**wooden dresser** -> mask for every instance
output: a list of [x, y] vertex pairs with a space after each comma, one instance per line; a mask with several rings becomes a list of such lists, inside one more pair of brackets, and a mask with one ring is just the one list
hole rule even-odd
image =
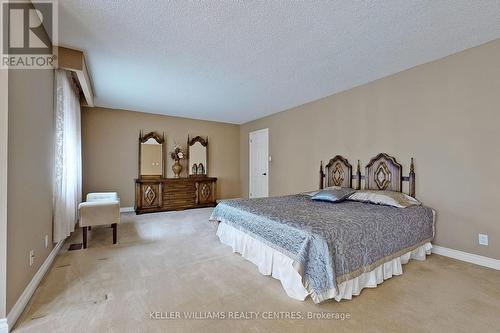
[[151, 179], [143, 178], [135, 180], [135, 212], [139, 214], [164, 211], [181, 210], [195, 208], [216, 206], [216, 184], [217, 178], [209, 177], [191, 177], [189, 178], [165, 178]]

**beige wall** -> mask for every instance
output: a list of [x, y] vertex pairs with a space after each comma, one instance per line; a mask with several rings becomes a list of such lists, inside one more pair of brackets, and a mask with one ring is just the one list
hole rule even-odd
[[[54, 70], [9, 70], [8, 82], [9, 86], [8, 145], [8, 183], [7, 268], [7, 311], [9, 311], [48, 255], [52, 249], [52, 202], [53, 148], [53, 86]], [[29, 266], [29, 250], [35, 250], [35, 258], [33, 266]], [[49, 236], [49, 248], [45, 248], [45, 235]]]
[[7, 277], [6, 273], [7, 267], [7, 206], [8, 154], [8, 70], [0, 69], [0, 319], [6, 317], [6, 281]]
[[[500, 201], [500, 87], [500, 39], [490, 43], [397, 74], [296, 108], [242, 125], [240, 134], [242, 195], [248, 196], [248, 133], [253, 130], [269, 128], [271, 162], [269, 175], [270, 195], [287, 194], [317, 188], [319, 160], [325, 161], [337, 154], [342, 154], [353, 163], [360, 158], [364, 167], [371, 157], [380, 152], [392, 153], [404, 166], [404, 173], [407, 174], [410, 157], [415, 157], [417, 179], [416, 190], [418, 199], [438, 211], [436, 244], [464, 251], [500, 259], [500, 216], [498, 208]], [[489, 247], [478, 246], [478, 233], [489, 233]]]
[[[134, 180], [138, 175], [138, 139], [140, 130], [165, 132], [167, 143], [167, 154], [172, 151], [174, 140], [186, 148], [188, 134], [192, 136], [200, 135], [209, 137], [209, 176], [219, 177], [217, 193], [219, 198], [227, 198], [238, 197], [240, 193], [239, 160], [239, 125], [228, 124], [127, 111], [101, 108], [84, 108], [82, 114], [82, 130], [84, 167], [83, 174], [83, 186], [84, 194], [95, 191], [118, 191], [122, 207], [132, 207], [134, 203]], [[174, 175], [171, 169], [173, 162], [167, 155], [167, 169], [169, 178]], [[183, 161], [183, 176], [186, 175], [186, 161]]]

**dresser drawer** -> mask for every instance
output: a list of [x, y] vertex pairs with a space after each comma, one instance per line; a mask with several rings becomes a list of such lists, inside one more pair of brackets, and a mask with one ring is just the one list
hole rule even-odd
[[200, 180], [195, 183], [195, 203], [198, 205], [215, 204], [216, 200], [216, 182], [211, 180]]
[[194, 187], [191, 187], [187, 188], [177, 188], [179, 189], [171, 188], [165, 188], [163, 189], [163, 193], [166, 194], [182, 193], [191, 193], [191, 194], [195, 192], [195, 188]]
[[163, 199], [166, 200], [173, 200], [184, 199], [182, 200], [193, 199], [194, 201], [195, 195], [194, 189], [193, 191], [185, 192], [174, 192], [176, 191], [170, 192], [164, 192], [163, 195]]
[[139, 198], [137, 206], [146, 209], [158, 208], [162, 206], [162, 185], [160, 182], [156, 183], [151, 182], [147, 183], [140, 184], [137, 190], [139, 191]]
[[191, 182], [168, 182], [170, 183], [166, 183], [164, 189], [167, 191], [186, 191], [193, 190], [194, 192], [194, 184]]
[[192, 208], [194, 207], [195, 201], [194, 197], [187, 199], [173, 199], [165, 200], [164, 203], [164, 207], [170, 210]]

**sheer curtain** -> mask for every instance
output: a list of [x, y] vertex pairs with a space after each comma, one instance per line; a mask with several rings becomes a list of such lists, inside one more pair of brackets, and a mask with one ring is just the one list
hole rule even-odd
[[81, 140], [81, 129], [79, 93], [77, 88], [74, 83], [69, 72], [62, 70], [56, 70], [55, 117], [55, 173], [54, 196], [54, 212], [53, 233], [54, 243], [66, 238], [74, 230], [78, 215], [78, 205], [81, 201], [82, 197], [82, 163]]

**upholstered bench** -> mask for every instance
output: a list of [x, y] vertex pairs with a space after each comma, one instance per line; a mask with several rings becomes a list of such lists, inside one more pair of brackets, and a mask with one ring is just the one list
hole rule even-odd
[[89, 193], [86, 197], [86, 202], [81, 203], [79, 206], [79, 222], [82, 229], [83, 237], [83, 248], [87, 248], [87, 230], [94, 226], [110, 224], [113, 230], [113, 244], [116, 244], [117, 240], [117, 224], [120, 223], [120, 201], [117, 192], [101, 192], [99, 193]]

